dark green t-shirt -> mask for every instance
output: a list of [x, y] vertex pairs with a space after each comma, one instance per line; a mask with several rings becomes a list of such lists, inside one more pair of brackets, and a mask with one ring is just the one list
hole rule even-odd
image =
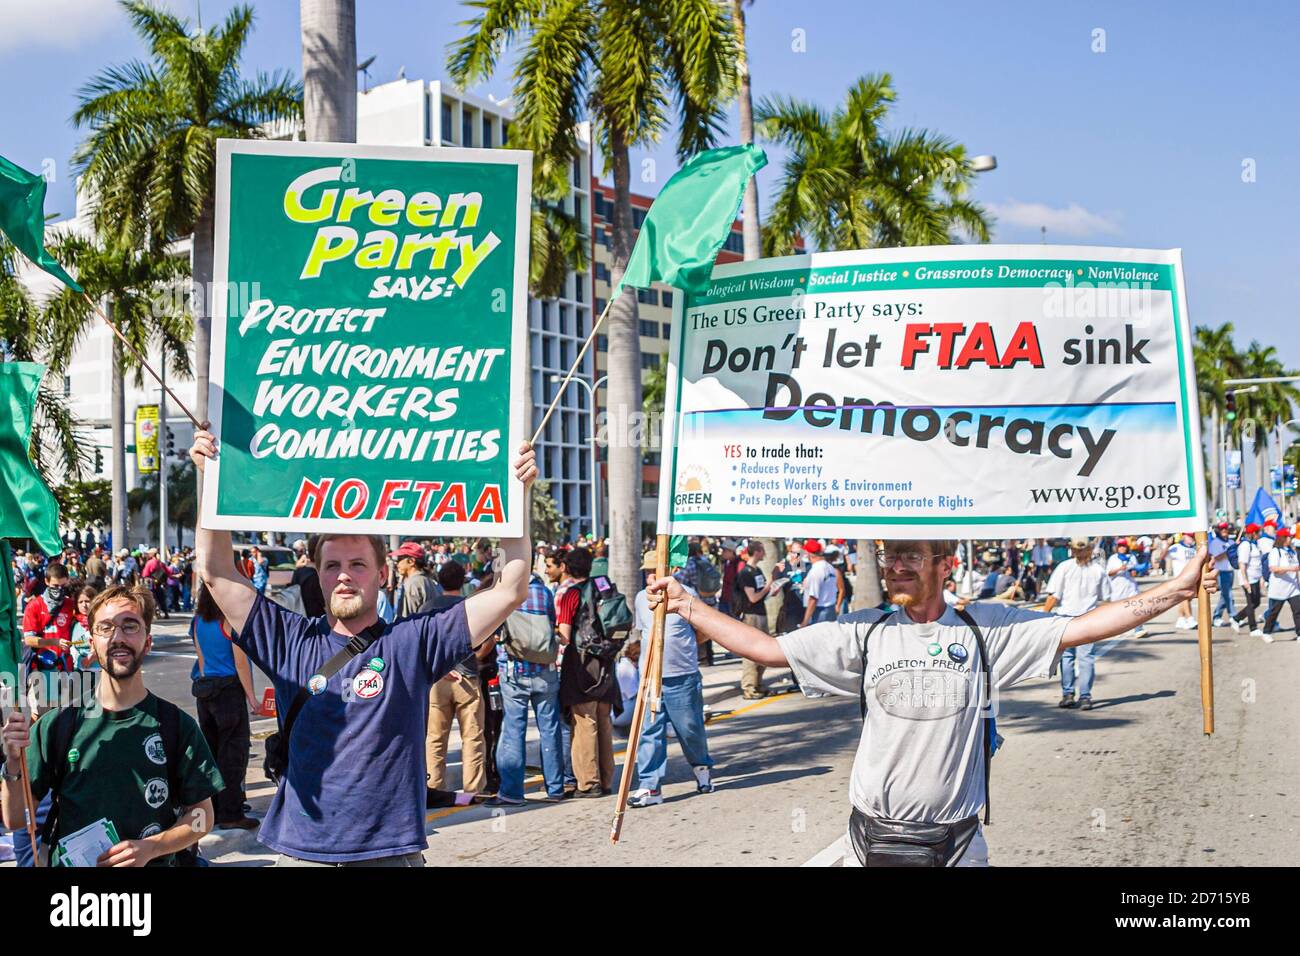
[[[180, 713], [178, 776], [182, 790], [178, 798], [170, 793], [156, 697], [150, 693], [138, 706], [122, 711], [86, 711], [73, 736], [61, 789], [58, 830], [62, 834], [72, 834], [102, 817], [112, 821], [121, 840], [141, 839], [159, 833], [175, 824], [174, 807], [195, 805], [219, 792], [224, 785], [209, 748], [194, 719], [184, 712]], [[27, 754], [34, 798], [40, 800], [52, 785], [48, 759], [58, 711], [51, 711], [36, 722]], [[171, 855], [153, 860], [150, 865], [172, 865]]]

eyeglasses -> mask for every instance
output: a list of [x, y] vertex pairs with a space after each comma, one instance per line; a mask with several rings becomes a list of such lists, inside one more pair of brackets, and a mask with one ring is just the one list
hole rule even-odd
[[878, 549], [876, 554], [879, 565], [884, 568], [889, 568], [901, 561], [906, 568], [915, 571], [924, 566], [927, 561], [941, 556], [913, 550], [901, 551], [894, 551], [883, 549]]
[[124, 637], [133, 638], [139, 636], [144, 630], [144, 626], [141, 621], [134, 619], [127, 619], [120, 622], [100, 622], [94, 625], [93, 631], [98, 637], [111, 638], [116, 631], [120, 630]]

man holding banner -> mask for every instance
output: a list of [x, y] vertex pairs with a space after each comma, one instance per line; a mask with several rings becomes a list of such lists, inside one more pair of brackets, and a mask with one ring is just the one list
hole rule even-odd
[[[196, 531], [199, 573], [236, 635], [233, 639], [272, 680], [278, 700], [290, 703], [281, 727], [281, 745], [267, 748], [282, 755], [279, 784], [258, 839], [280, 854], [278, 865], [422, 866], [425, 846], [425, 721], [430, 688], [459, 662], [471, 656], [526, 599], [531, 549], [525, 518], [522, 537], [502, 539], [502, 559], [496, 584], [441, 612], [416, 615], [386, 626], [376, 612], [387, 550], [383, 537], [363, 534], [322, 534], [317, 537], [313, 555], [327, 604], [327, 615], [313, 619], [288, 611], [255, 590], [234, 565], [230, 532], [205, 528], [201, 520]], [[538, 474], [531, 444], [521, 445], [512, 473], [526, 488]], [[218, 455], [212, 433], [199, 431], [190, 455], [199, 470]]]
[[886, 541], [878, 555], [895, 612], [867, 609], [775, 637], [704, 605], [672, 578], [660, 578], [647, 588], [652, 608], [666, 601], [668, 614], [678, 614], [698, 635], [766, 667], [791, 667], [804, 694], [860, 696], [864, 712], [862, 732], [852, 771], [850, 834], [858, 859], [866, 866], [913, 865], [945, 866], [986, 864], [987, 852], [977, 817], [982, 805], [988, 822], [988, 777], [993, 737], [986, 722], [996, 691], [1032, 677], [1050, 677], [1064, 651], [1120, 635], [1195, 595], [1199, 584], [1212, 592], [1218, 583], [1202, 546], [1180, 576], [1128, 601], [1106, 603], [1079, 617], [1069, 618], [997, 604], [974, 603], [964, 612], [944, 604], [944, 581], [953, 570], [956, 541]]

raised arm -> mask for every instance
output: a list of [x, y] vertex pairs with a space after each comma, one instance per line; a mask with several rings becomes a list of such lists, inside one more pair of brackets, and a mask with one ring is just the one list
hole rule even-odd
[[535, 462], [535, 451], [527, 441], [519, 447], [519, 455], [514, 464], [515, 478], [524, 484], [522, 534], [517, 538], [501, 539], [501, 566], [494, 575], [494, 581], [491, 587], [476, 592], [465, 601], [465, 609], [473, 646], [477, 648], [491, 637], [513, 611], [517, 610], [527, 600], [532, 548], [530, 537], [530, 486], [538, 471]]
[[1208, 550], [1202, 545], [1178, 577], [1144, 593], [1123, 601], [1105, 603], [1084, 614], [1072, 619], [1063, 634], [1060, 647], [1064, 649], [1115, 637], [1155, 617], [1179, 603], [1197, 596], [1198, 584], [1209, 593], [1217, 592], [1217, 577], [1211, 564], [1207, 564]]
[[[196, 545], [195, 569], [197, 576], [212, 595], [233, 631], [242, 633], [256, 597], [256, 592], [249, 581], [236, 570], [231, 532], [206, 529], [202, 522], [201, 503], [195, 531]], [[205, 429], [195, 433], [190, 455], [198, 471], [204, 471], [206, 460], [217, 458], [218, 452], [214, 436]]]
[[741, 656], [768, 667], [789, 667], [788, 662], [777, 640], [766, 633], [733, 618], [709, 606], [701, 599], [694, 598], [671, 575], [658, 580], [647, 588], [647, 596], [652, 612], [663, 599], [668, 601], [667, 611], [680, 616], [693, 627], [700, 642], [711, 640]]

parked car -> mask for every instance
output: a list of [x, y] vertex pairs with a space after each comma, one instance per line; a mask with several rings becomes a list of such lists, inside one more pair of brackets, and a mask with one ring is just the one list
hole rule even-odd
[[[274, 596], [290, 584], [296, 565], [296, 556], [292, 548], [270, 545], [256, 545], [262, 553], [268, 560], [268, 594]], [[234, 542], [233, 547], [236, 566], [243, 574], [245, 568], [244, 556], [255, 544]]]

